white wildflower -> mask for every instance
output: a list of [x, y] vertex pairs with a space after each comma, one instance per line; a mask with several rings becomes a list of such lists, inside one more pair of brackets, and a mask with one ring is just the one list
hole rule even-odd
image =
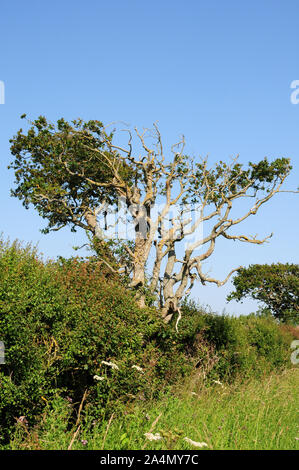
[[213, 382], [222, 386], [223, 388], [223, 385], [220, 381], [216, 380], [213, 380]]
[[115, 364], [111, 362], [101, 361], [101, 363], [110, 367], [114, 369], [119, 369], [119, 367]]
[[208, 447], [208, 444], [204, 442], [196, 442], [192, 440], [187, 437], [185, 437], [184, 440], [190, 444], [196, 447]]
[[134, 365], [131, 367], [136, 369], [136, 370], [141, 372], [144, 373], [142, 368], [136, 365]]
[[102, 377], [98, 376], [99, 375], [94, 375], [93, 378], [94, 380], [98, 381], [102, 381], [106, 378]]
[[162, 438], [160, 434], [160, 433], [153, 434], [151, 433], [144, 433], [145, 437], [151, 441], [156, 440], [161, 440]]

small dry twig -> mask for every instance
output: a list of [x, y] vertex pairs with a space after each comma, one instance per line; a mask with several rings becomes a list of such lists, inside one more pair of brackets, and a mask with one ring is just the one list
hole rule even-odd
[[[153, 422], [149, 431], [149, 433], [152, 433], [155, 427], [162, 415], [162, 414], [161, 412], [158, 416]], [[145, 442], [144, 447], [143, 445], [142, 450], [144, 450], [147, 444], [147, 442]]]
[[107, 425], [105, 433], [103, 440], [102, 447], [102, 451], [104, 448], [104, 446], [107, 435], [112, 421], [114, 416], [114, 413], [112, 413], [112, 414]]
[[76, 422], [76, 426], [78, 426], [80, 419], [80, 415], [82, 410], [83, 404], [86, 398], [87, 394], [87, 390], [86, 389], [84, 393], [79, 407], [77, 420]]
[[73, 443], [75, 440], [78, 433], [80, 429], [81, 425], [79, 425], [72, 438], [68, 447], [68, 450], [71, 450]]

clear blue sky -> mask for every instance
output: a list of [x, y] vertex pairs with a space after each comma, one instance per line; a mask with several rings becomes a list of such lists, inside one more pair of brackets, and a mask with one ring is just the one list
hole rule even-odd
[[[5, 83], [5, 104], [0, 106], [1, 204], [1, 229], [5, 237], [38, 243], [40, 250], [49, 257], [74, 255], [72, 247], [84, 241], [84, 233], [73, 234], [68, 230], [43, 236], [39, 231], [46, 223], [32, 210], [26, 211], [20, 201], [10, 197], [9, 191], [13, 184], [13, 173], [6, 168], [10, 161], [9, 140], [24, 123], [18, 118], [23, 112], [33, 119], [42, 114], [52, 120], [62, 117], [68, 118], [99, 119], [106, 123], [117, 120], [141, 127], [149, 127], [157, 120], [166, 145], [176, 142], [182, 132], [186, 138], [190, 155], [210, 155], [211, 162], [239, 154], [241, 162], [257, 161], [267, 156], [271, 159], [283, 156], [290, 157], [294, 168], [285, 188], [296, 189], [299, 183], [299, 106], [291, 103], [291, 82], [299, 79], [299, 0], [206, 1], [194, 0], [132, 1], [68, 0], [48, 2], [12, 0], [1, 3], [0, 20], [0, 80]], [[273, 231], [274, 235], [269, 244], [262, 246], [239, 244], [224, 239], [205, 266], [215, 275], [222, 279], [234, 267], [251, 263], [299, 262], [299, 223], [298, 219], [299, 195], [280, 194], [263, 207], [260, 213], [240, 227], [240, 233], [266, 235]], [[254, 304], [224, 303], [230, 287], [196, 287], [193, 296], [220, 312], [224, 307], [232, 314], [249, 312]]]

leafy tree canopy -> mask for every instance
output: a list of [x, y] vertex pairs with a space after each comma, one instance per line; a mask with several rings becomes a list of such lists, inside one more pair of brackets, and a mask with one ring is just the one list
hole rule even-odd
[[37, 209], [39, 214], [49, 222], [48, 227], [42, 230], [45, 234], [52, 230], [58, 230], [67, 225], [71, 225], [73, 232], [78, 226], [88, 231], [90, 226], [86, 222], [91, 208], [99, 206], [103, 199], [110, 203], [114, 202], [116, 195], [115, 187], [110, 184], [114, 177], [113, 167], [117, 167], [119, 174], [131, 184], [132, 170], [121, 160], [116, 152], [110, 152], [106, 143], [112, 141], [113, 133], [107, 134], [102, 123], [94, 120], [84, 122], [80, 119], [69, 122], [59, 118], [56, 125], [48, 122], [45, 117], [41, 116], [33, 122], [29, 121], [31, 126], [26, 135], [21, 128], [11, 141], [11, 152], [15, 159], [8, 168], [15, 169], [16, 187], [11, 194], [23, 201], [24, 206], [28, 209], [30, 202]]
[[263, 265], [255, 264], [251, 265], [247, 268], [241, 268], [233, 279], [234, 291], [228, 295], [227, 300], [233, 300], [242, 301], [246, 296], [264, 303], [275, 317], [281, 321], [286, 322], [290, 320], [298, 323], [299, 315], [299, 264], [290, 264], [274, 263], [270, 265], [265, 264]]

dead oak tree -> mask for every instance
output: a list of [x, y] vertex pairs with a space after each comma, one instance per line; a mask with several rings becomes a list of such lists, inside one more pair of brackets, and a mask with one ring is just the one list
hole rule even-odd
[[[180, 301], [192, 288], [196, 281], [222, 286], [239, 267], [233, 270], [221, 281], [213, 278], [203, 272], [203, 262], [213, 255], [218, 237], [253, 244], [263, 244], [271, 235], [262, 239], [230, 231], [254, 214], [278, 192], [291, 170], [290, 159], [280, 158], [270, 162], [266, 158], [257, 163], [249, 162], [246, 168], [235, 158], [229, 163], [221, 161], [210, 168], [207, 159], [196, 161], [185, 154], [185, 137], [172, 146], [168, 156], [164, 151], [161, 135], [156, 124], [152, 131], [126, 130], [128, 138], [125, 145], [115, 143], [115, 132], [109, 133], [100, 121], [84, 122], [80, 120], [69, 123], [62, 119], [55, 126], [41, 117], [32, 123], [27, 135], [21, 129], [11, 141], [11, 150], [15, 158], [10, 167], [14, 169], [16, 178], [16, 187], [11, 194], [21, 199], [27, 208], [31, 203], [50, 224], [44, 231], [57, 230], [69, 224], [74, 231], [79, 226], [101, 240], [108, 236], [107, 213], [112, 209], [118, 215], [117, 209], [120, 202], [126, 207], [128, 216], [126, 222], [132, 225], [134, 234], [132, 243], [123, 243], [132, 268], [131, 287], [140, 292], [147, 282], [146, 271], [151, 267], [147, 286], [151, 294], [159, 293], [162, 316], [168, 323], [176, 311], [180, 314]], [[242, 215], [232, 216], [232, 209], [237, 200], [251, 201], [250, 207], [244, 209]], [[209, 227], [207, 234], [198, 236], [198, 229], [204, 225]], [[139, 295], [139, 304], [144, 305], [144, 295]], [[105, 219], [104, 227], [101, 224], [101, 217]], [[192, 235], [194, 240], [186, 242]], [[185, 244], [183, 252], [179, 247]]]

